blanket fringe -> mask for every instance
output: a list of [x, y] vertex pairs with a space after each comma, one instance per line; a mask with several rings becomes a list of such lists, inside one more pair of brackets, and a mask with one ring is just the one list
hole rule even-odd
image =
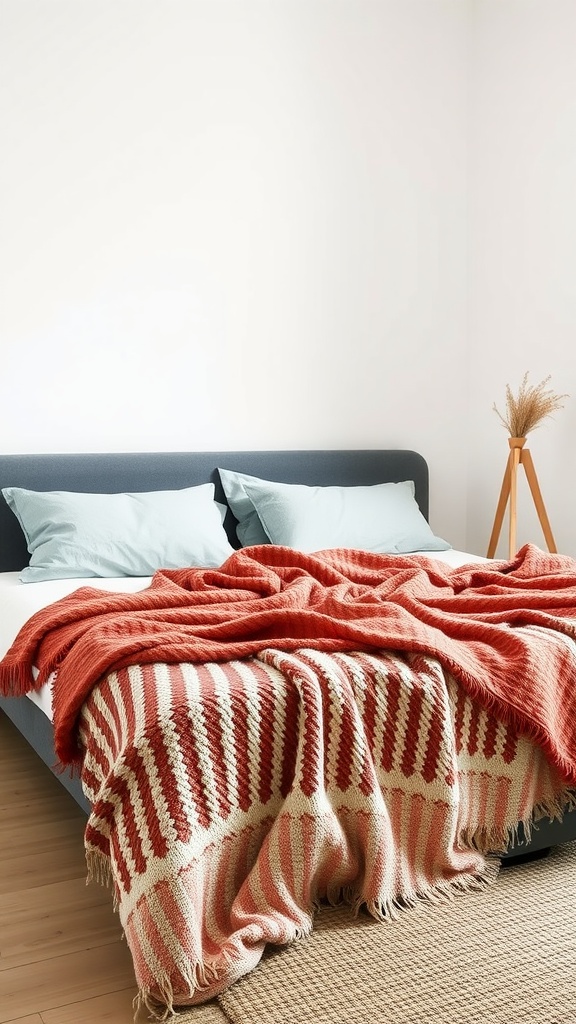
[[110, 889], [113, 895], [113, 908], [116, 913], [118, 910], [118, 900], [114, 882], [114, 877], [111, 865], [109, 859], [103, 854], [95, 850], [90, 850], [86, 852], [87, 873], [86, 884], [94, 882], [106, 888]]
[[387, 900], [367, 900], [361, 896], [350, 903], [355, 916], [364, 908], [374, 918], [384, 923], [397, 920], [403, 912], [412, 909], [421, 903], [438, 906], [450, 903], [459, 897], [473, 891], [481, 891], [497, 879], [500, 869], [500, 858], [488, 855], [485, 860], [485, 868], [481, 874], [466, 874], [435, 882], [428, 887], [409, 893], [400, 894]]
[[[147, 1011], [151, 1020], [158, 1022], [165, 1022], [177, 1019], [179, 1009], [190, 1008], [191, 1004], [178, 1004], [178, 995], [174, 991], [170, 977], [164, 973], [156, 978], [154, 988], [140, 989], [133, 1002], [134, 1016], [135, 1020], [142, 1007]], [[213, 987], [220, 977], [220, 973], [217, 967], [208, 963], [197, 962], [190, 971], [183, 975], [189, 992], [201, 993]]]
[[576, 788], [571, 787], [561, 791], [554, 800], [542, 801], [535, 806], [531, 816], [533, 824], [542, 818], [546, 818], [550, 821], [555, 820], [562, 820], [564, 814], [572, 810], [576, 809]]
[[[456, 875], [449, 879], [440, 879], [420, 889], [399, 894], [388, 899], [369, 900], [353, 885], [329, 887], [323, 897], [315, 899], [313, 905], [313, 914], [328, 907], [348, 906], [355, 917], [364, 909], [374, 918], [384, 923], [399, 919], [401, 913], [414, 907], [423, 902], [434, 905], [450, 903], [456, 898], [472, 891], [480, 891], [497, 880], [502, 862], [498, 855], [484, 852], [484, 865], [482, 871], [477, 874]], [[299, 929], [293, 938], [305, 938], [313, 928], [313, 921], [309, 930]]]
[[12, 662], [8, 654], [0, 665], [0, 693], [8, 697], [21, 697], [35, 689], [39, 689], [39, 684], [35, 680], [28, 663], [18, 662], [19, 661]]
[[[396, 921], [401, 912], [415, 906], [422, 901], [436, 904], [449, 902], [457, 896], [472, 890], [479, 890], [493, 883], [497, 879], [500, 868], [500, 858], [496, 855], [484, 853], [485, 865], [483, 871], [478, 874], [458, 874], [452, 879], [440, 880], [411, 893], [403, 893], [385, 900], [367, 900], [355, 885], [339, 886], [329, 886], [323, 896], [314, 900], [312, 908], [313, 915], [328, 906], [350, 906], [354, 914], [358, 915], [363, 908], [380, 921]], [[312, 920], [309, 928], [295, 928], [294, 939], [304, 938], [313, 931], [314, 924]]]
[[161, 1022], [167, 1021], [174, 1015], [173, 996], [173, 990], [169, 977], [158, 978], [158, 986], [154, 993], [149, 989], [139, 991], [133, 1002], [134, 1020], [143, 1008], [147, 1011], [151, 1020]]
[[504, 854], [510, 846], [514, 846], [520, 843], [530, 843], [533, 833], [538, 831], [538, 823], [544, 819], [550, 822], [555, 820], [562, 821], [564, 814], [576, 809], [576, 789], [570, 788], [562, 790], [553, 797], [541, 801], [520, 821], [515, 823], [504, 830], [490, 829], [482, 826], [470, 833], [465, 833], [462, 838], [465, 844], [484, 854], [490, 853], [498, 855]]

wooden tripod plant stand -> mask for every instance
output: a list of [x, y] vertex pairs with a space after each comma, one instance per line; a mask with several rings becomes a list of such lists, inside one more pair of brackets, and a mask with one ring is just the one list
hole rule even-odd
[[525, 447], [526, 437], [510, 437], [508, 440], [510, 451], [505, 472], [487, 553], [488, 558], [494, 558], [508, 500], [510, 500], [509, 523], [509, 546], [508, 555], [511, 560], [516, 553], [517, 499], [517, 470], [521, 464], [524, 468], [534, 503], [549, 551], [556, 554], [557, 550], [544, 504], [530, 451]]

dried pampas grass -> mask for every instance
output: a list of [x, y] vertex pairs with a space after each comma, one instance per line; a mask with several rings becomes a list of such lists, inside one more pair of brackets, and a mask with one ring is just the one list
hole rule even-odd
[[558, 395], [547, 387], [551, 378], [549, 375], [537, 385], [528, 385], [528, 373], [526, 371], [516, 397], [512, 392], [509, 385], [506, 385], [506, 415], [502, 415], [495, 404], [493, 408], [504, 426], [512, 437], [525, 437], [529, 432], [539, 426], [544, 419], [550, 416], [559, 409], [563, 408], [563, 399], [570, 397], [566, 394]]

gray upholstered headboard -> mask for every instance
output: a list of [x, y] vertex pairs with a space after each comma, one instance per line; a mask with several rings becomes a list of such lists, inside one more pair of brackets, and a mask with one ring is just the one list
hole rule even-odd
[[[307, 451], [284, 451], [70, 454], [0, 455], [0, 487], [15, 486], [41, 491], [56, 490], [103, 493], [178, 489], [210, 481], [215, 483], [216, 499], [225, 503], [217, 471], [221, 467], [276, 481], [320, 485], [361, 485], [414, 480], [417, 500], [423, 514], [428, 518], [428, 468], [423, 456], [409, 450], [311, 450]], [[16, 518], [0, 494], [0, 572], [19, 570], [28, 564], [29, 556], [23, 534]], [[236, 547], [235, 521], [229, 511], [225, 524], [231, 543]]]

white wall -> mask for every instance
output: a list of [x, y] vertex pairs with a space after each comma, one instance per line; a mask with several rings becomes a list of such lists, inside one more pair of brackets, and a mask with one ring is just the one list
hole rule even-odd
[[[564, 410], [529, 438], [558, 546], [576, 555], [574, 455], [570, 440], [576, 421], [575, 309], [576, 5], [572, 0], [160, 0], [0, 0], [0, 73], [2, 77], [1, 243], [2, 451], [407, 445], [422, 450], [431, 463], [433, 526], [459, 546], [485, 552], [507, 453], [506, 434], [491, 409], [494, 401], [503, 407], [506, 382], [516, 389], [526, 369], [534, 383], [551, 374], [551, 387], [571, 395]], [[518, 542], [543, 539], [522, 477]]]
[[[529, 444], [558, 549], [576, 557], [576, 449], [571, 441], [576, 431], [576, 7], [574, 0], [481, 0], [473, 4], [470, 123], [470, 415], [468, 548], [485, 552], [508, 452], [507, 435], [491, 408], [494, 402], [503, 410], [507, 382], [515, 392], [526, 370], [534, 385], [551, 374], [550, 388], [571, 395], [564, 408], [529, 436]], [[544, 547], [544, 540], [523, 474], [519, 481], [518, 545], [529, 540]], [[507, 556], [507, 522], [498, 553]]]
[[0, 0], [0, 72], [3, 80], [1, 185], [3, 232], [1, 247], [2, 415], [0, 446], [5, 451], [415, 446], [428, 457], [433, 475], [432, 514], [435, 528], [463, 546], [466, 490], [453, 471], [466, 463], [461, 423], [466, 409], [466, 61], [467, 6], [459, 0], [19, 0]]

